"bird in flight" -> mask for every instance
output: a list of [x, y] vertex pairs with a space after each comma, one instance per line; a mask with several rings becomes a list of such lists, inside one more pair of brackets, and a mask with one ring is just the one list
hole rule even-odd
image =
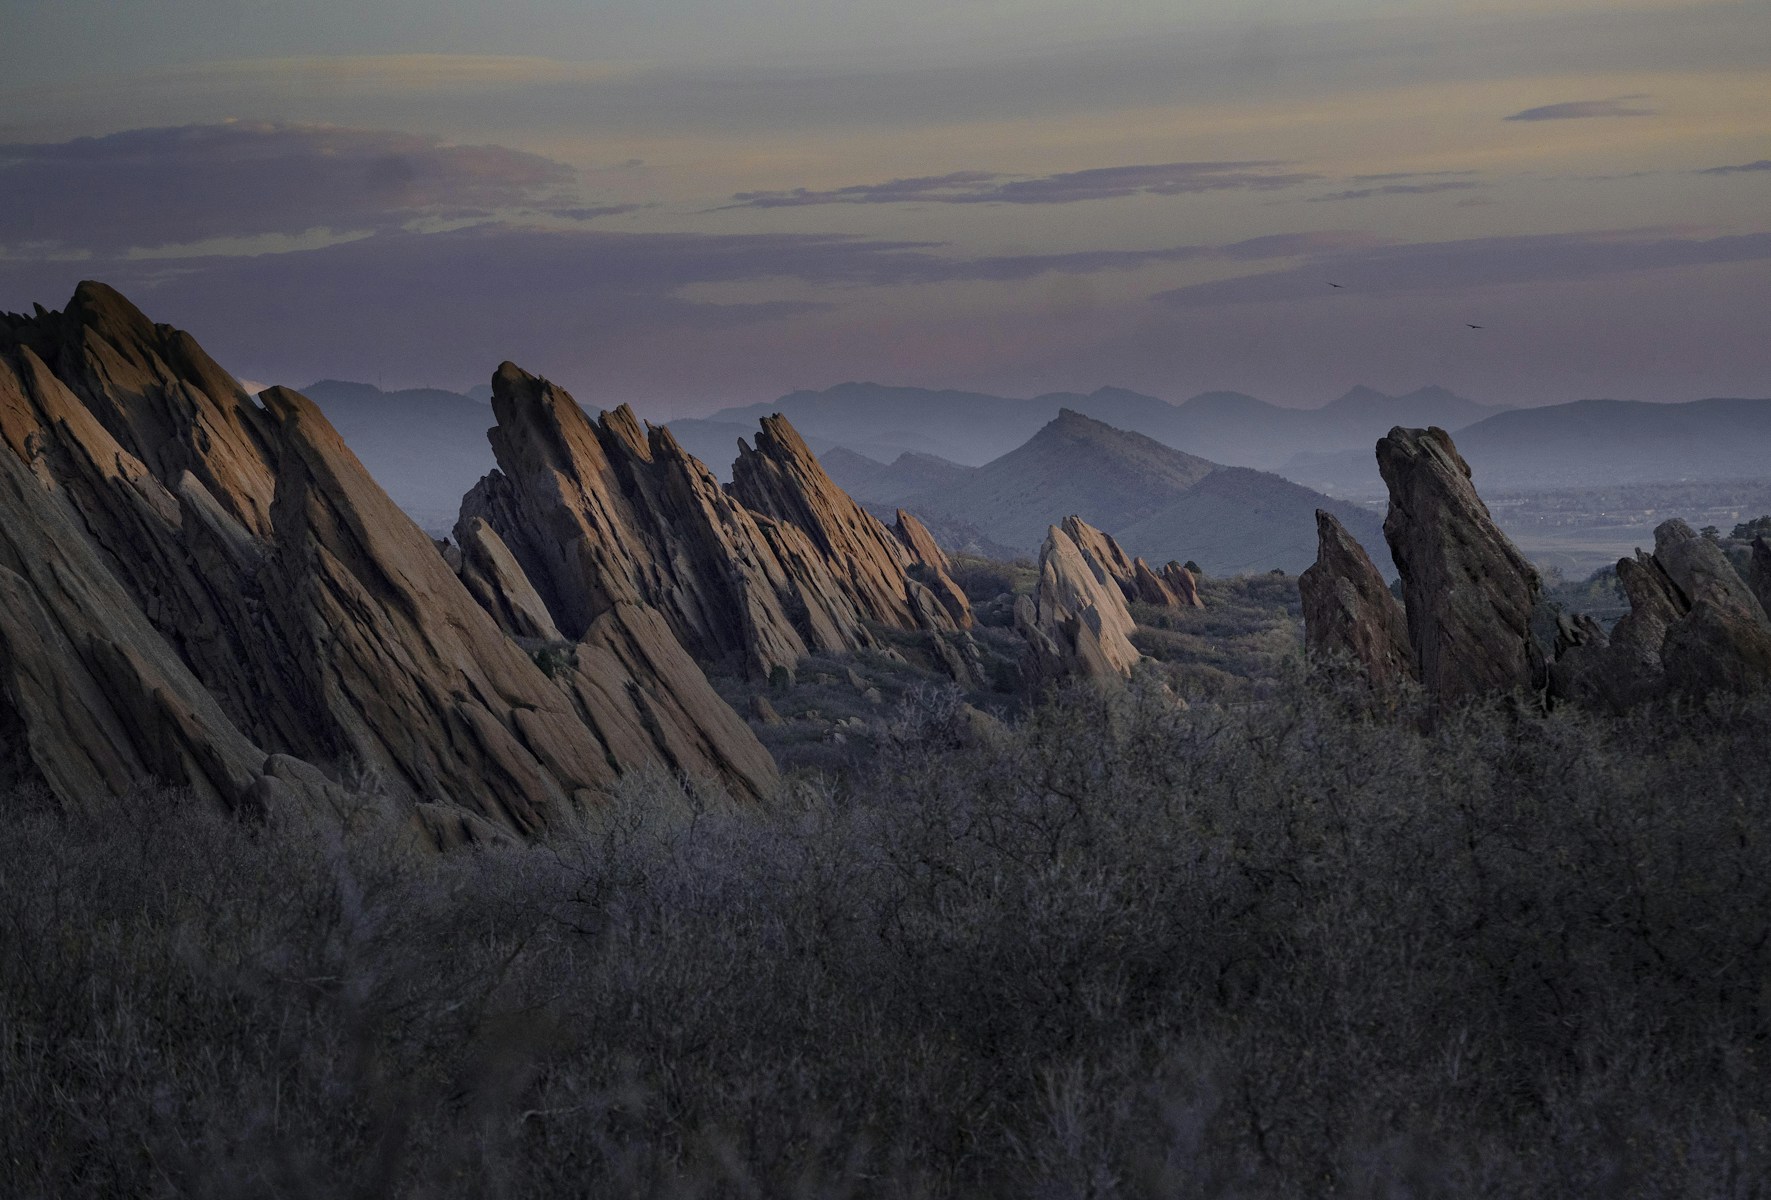
[[1336, 282], [1331, 281], [1327, 281], [1329, 286], [1332, 288], [1342, 288], [1345, 286]]
[[1485, 328], [1484, 326], [1474, 324], [1470, 324], [1466, 323], [1467, 327], [1474, 330], [1481, 330]]

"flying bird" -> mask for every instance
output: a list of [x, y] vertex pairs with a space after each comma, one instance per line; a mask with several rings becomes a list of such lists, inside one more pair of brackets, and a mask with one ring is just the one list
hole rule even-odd
[[1343, 288], [1344, 285], [1332, 281], [1328, 281], [1328, 285], [1332, 288]]
[[1474, 330], [1481, 330], [1485, 328], [1484, 326], [1474, 324], [1470, 324], [1466, 323], [1467, 327]]

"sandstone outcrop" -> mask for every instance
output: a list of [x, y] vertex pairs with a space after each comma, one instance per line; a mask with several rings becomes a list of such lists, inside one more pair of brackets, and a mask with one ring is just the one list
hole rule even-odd
[[1035, 598], [1021, 597], [1015, 607], [1015, 625], [1027, 641], [1035, 677], [1052, 680], [1068, 677], [1106, 679], [1129, 677], [1140, 655], [1129, 639], [1135, 627], [1119, 586], [1098, 557], [1119, 548], [1098, 531], [1073, 517], [1060, 526], [1050, 526], [1040, 554], [1040, 577]]
[[[9, 602], [0, 617], [0, 726], [10, 734], [9, 774], [41, 776], [64, 800], [156, 776], [232, 804], [311, 793], [347, 763], [372, 773], [410, 804], [441, 805], [525, 833], [593, 800], [618, 770], [649, 763], [721, 778], [742, 795], [773, 787], [774, 764], [653, 613], [619, 613], [593, 630], [553, 676], [510, 639], [433, 543], [391, 503], [315, 408], [296, 393], [273, 388], [259, 405], [182, 333], [151, 323], [111, 289], [85, 283], [65, 312], [0, 318], [0, 434], [7, 486], [0, 499]], [[545, 640], [556, 633], [513, 557], [484, 529], [470, 527], [459, 562], [511, 631]]]
[[[741, 441], [733, 470], [732, 495], [750, 509], [805, 533], [864, 617], [889, 627], [906, 629], [959, 630], [970, 626], [969, 605], [962, 616], [947, 614], [944, 606], [929, 607], [926, 587], [908, 576], [908, 568], [914, 560], [909, 549], [882, 524], [832, 482], [806, 444], [783, 416], [764, 417], [753, 448]], [[940, 576], [951, 591], [964, 597], [945, 575], [944, 555], [941, 564], [923, 562], [924, 567]]]
[[1693, 695], [1714, 691], [1747, 691], [1771, 685], [1771, 620], [1753, 588], [1742, 582], [1721, 549], [1681, 520], [1673, 518], [1655, 529], [1655, 552], [1619, 561], [1618, 576], [1632, 607], [1606, 638], [1586, 636], [1561, 649], [1551, 673], [1554, 694], [1620, 710], [1672, 691]]
[[904, 509], [898, 508], [892, 531], [912, 559], [907, 569], [912, 578], [928, 587], [956, 624], [963, 629], [973, 625], [974, 617], [969, 599], [950, 575], [951, 562], [922, 522]]
[[1205, 605], [1198, 589], [1197, 579], [1194, 572], [1181, 563], [1170, 561], [1163, 569], [1161, 578], [1176, 598], [1178, 607], [1187, 607], [1203, 609]]
[[1112, 536], [1072, 515], [1065, 518], [1060, 527], [1076, 545], [1098, 580], [1113, 583], [1128, 602], [1140, 602], [1167, 608], [1204, 608], [1193, 573], [1179, 563], [1169, 562], [1159, 575], [1142, 559], [1129, 556]]
[[1469, 468], [1444, 430], [1395, 428], [1377, 444], [1377, 463], [1391, 495], [1384, 531], [1403, 583], [1406, 620], [1416, 674], [1429, 696], [1439, 703], [1452, 703], [1475, 696], [1536, 688], [1544, 681], [1546, 653], [1531, 631], [1541, 585], [1538, 574], [1499, 529], [1473, 487]]
[[810, 653], [851, 651], [878, 646], [868, 623], [949, 634], [970, 626], [970, 610], [932, 539], [917, 523], [924, 547], [915, 552], [832, 484], [788, 424], [775, 417], [764, 423], [756, 451], [740, 446], [739, 482], [729, 491], [663, 427], [643, 427], [625, 405], [594, 420], [563, 390], [506, 362], [492, 380], [496, 427], [490, 435], [499, 466], [466, 496], [456, 534], [465, 551], [481, 524], [505, 546], [559, 630], [574, 638], [619, 603], [654, 607], [683, 646], [705, 661], [733, 661], [754, 676], [792, 667]]
[[1317, 510], [1318, 560], [1299, 576], [1307, 651], [1316, 656], [1344, 655], [1362, 666], [1374, 691], [1382, 695], [1395, 695], [1415, 674], [1406, 615], [1365, 550], [1331, 512]]

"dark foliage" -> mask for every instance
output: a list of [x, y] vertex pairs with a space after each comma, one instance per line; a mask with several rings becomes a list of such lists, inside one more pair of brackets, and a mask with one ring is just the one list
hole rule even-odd
[[11, 798], [0, 897], [0, 1194], [30, 1196], [1740, 1196], [1756, 1195], [1771, 1172], [1771, 812], [1762, 760], [1771, 701], [1652, 711], [1618, 722], [1477, 708], [1435, 726], [1367, 719], [1355, 685], [1293, 679], [1273, 700], [1180, 710], [1156, 687], [1068, 693], [1010, 729], [979, 731], [948, 695], [927, 692], [895, 712], [874, 756], [839, 788], [802, 778], [766, 811], [739, 810], [663, 778], [630, 778], [608, 808], [550, 845], [429, 856], [413, 848], [401, 817], [371, 804], [347, 820], [236, 823], [153, 791], [68, 814], [29, 796]]

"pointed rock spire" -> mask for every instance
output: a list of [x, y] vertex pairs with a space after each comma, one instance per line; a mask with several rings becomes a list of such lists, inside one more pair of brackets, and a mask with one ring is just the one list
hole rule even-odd
[[1344, 655], [1362, 666], [1375, 692], [1393, 696], [1415, 673], [1405, 614], [1365, 550], [1331, 512], [1319, 509], [1316, 513], [1319, 546], [1316, 562], [1299, 577], [1308, 653], [1318, 656]]

